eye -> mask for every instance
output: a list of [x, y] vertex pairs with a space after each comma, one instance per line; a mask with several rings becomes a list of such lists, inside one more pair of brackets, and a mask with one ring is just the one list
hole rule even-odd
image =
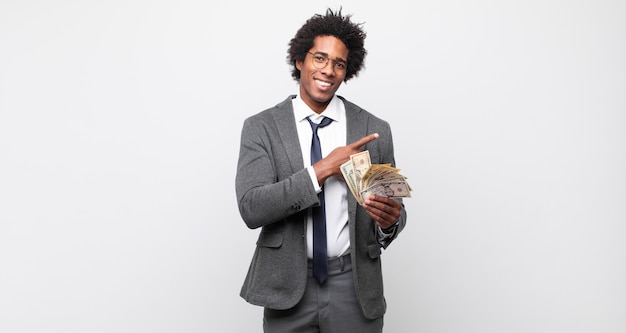
[[334, 65], [339, 69], [344, 70], [346, 68], [346, 64], [342, 62], [338, 62]]
[[325, 62], [325, 57], [321, 55], [314, 55], [314, 59], [319, 63], [321, 63]]

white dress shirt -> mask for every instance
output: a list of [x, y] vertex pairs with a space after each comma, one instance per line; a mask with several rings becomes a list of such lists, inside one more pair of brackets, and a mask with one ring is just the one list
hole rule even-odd
[[[347, 124], [344, 104], [337, 96], [333, 97], [325, 110], [319, 115], [306, 105], [298, 94], [292, 101], [300, 145], [304, 162], [307, 167], [312, 182], [316, 190], [320, 192], [321, 188], [317, 181], [317, 177], [311, 164], [310, 155], [312, 139], [312, 129], [306, 118], [310, 117], [311, 121], [319, 124], [323, 117], [331, 118], [334, 122], [317, 130], [322, 152], [322, 157], [326, 157], [329, 153], [337, 147], [346, 145], [347, 131]], [[348, 252], [350, 248], [348, 221], [348, 211], [347, 200], [348, 190], [344, 180], [334, 177], [330, 177], [324, 182], [325, 210], [326, 214], [328, 258], [338, 257]], [[311, 209], [309, 209], [307, 220], [307, 257], [312, 258], [313, 246]]]

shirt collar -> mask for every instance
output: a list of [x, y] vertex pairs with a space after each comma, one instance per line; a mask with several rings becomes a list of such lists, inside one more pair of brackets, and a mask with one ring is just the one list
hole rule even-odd
[[297, 122], [304, 121], [308, 116], [314, 123], [319, 123], [324, 116], [330, 118], [334, 121], [341, 121], [342, 119], [341, 114], [342, 102], [335, 94], [332, 98], [325, 110], [320, 114], [315, 113], [301, 98], [298, 94], [293, 100], [293, 106], [295, 118]]

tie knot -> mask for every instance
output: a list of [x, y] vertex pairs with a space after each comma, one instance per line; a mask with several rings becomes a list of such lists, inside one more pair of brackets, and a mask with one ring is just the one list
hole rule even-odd
[[307, 119], [311, 126], [314, 133], [316, 133], [318, 128], [320, 128], [324, 127], [328, 125], [332, 122], [332, 119], [327, 117], [323, 117], [321, 122], [318, 124], [314, 123], [309, 117], [305, 118]]

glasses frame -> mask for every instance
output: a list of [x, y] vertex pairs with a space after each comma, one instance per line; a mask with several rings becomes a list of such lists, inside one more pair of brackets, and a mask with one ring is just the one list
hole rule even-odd
[[[313, 66], [318, 69], [324, 69], [331, 60], [333, 63], [332, 69], [334, 73], [342, 75], [347, 72], [347, 62], [343, 60], [337, 60], [329, 58], [328, 54], [321, 52], [316, 52], [314, 53], [310, 52], [306, 52], [312, 56], [311, 59]], [[323, 65], [316, 60], [315, 56], [322, 56], [325, 60]], [[343, 68], [337, 68], [337, 64], [343, 65]]]

